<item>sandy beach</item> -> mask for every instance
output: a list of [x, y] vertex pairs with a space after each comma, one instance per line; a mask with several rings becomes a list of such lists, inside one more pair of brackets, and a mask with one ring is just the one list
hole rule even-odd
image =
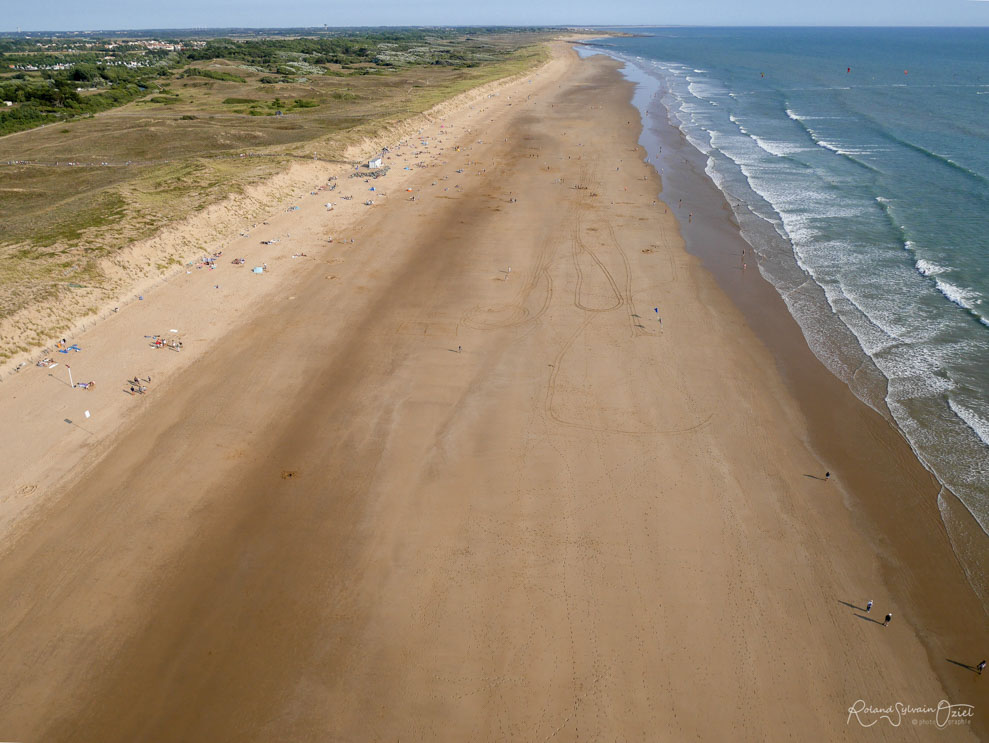
[[[299, 186], [276, 210], [230, 232], [215, 268], [191, 266], [69, 342], [83, 350], [57, 355], [55, 369], [28, 368], [1, 385], [0, 565], [0, 738], [7, 740], [402, 740], [723, 740], [974, 739], [985, 735], [986, 681], [967, 668], [986, 653], [985, 616], [961, 574], [938, 522], [936, 485], [893, 430], [815, 362], [775, 294], [754, 271], [717, 271], [718, 254], [732, 255], [730, 223], [718, 198], [697, 191], [692, 223], [711, 227], [687, 238], [702, 256], [686, 251], [675, 214], [659, 200], [660, 181], [637, 142], [642, 127], [616, 63], [599, 56], [582, 61], [562, 43], [538, 72], [445, 107], [388, 149], [389, 176], [371, 183], [316, 163], [296, 172]], [[941, 699], [975, 706], [973, 722], [944, 729], [848, 715], [852, 704], [936, 706]], [[158, 334], [183, 340], [178, 352], [149, 345]], [[66, 363], [80, 381], [96, 380], [93, 391], [69, 387]], [[130, 394], [133, 377], [150, 378], [145, 394]]]

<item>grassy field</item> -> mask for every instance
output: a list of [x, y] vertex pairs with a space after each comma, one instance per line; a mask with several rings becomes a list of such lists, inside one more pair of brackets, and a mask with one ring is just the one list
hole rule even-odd
[[[407, 49], [390, 56], [387, 44], [377, 51], [375, 63], [313, 65], [293, 54], [278, 62], [277, 72], [226, 59], [197, 60], [158, 80], [157, 86], [140, 99], [110, 111], [0, 137], [0, 320], [30, 305], [49, 303], [80, 287], [104, 287], [103, 261], [131, 242], [152, 235], [163, 226], [276, 173], [295, 157], [339, 159], [347, 146], [389, 122], [408, 117], [469, 88], [532, 68], [544, 58], [542, 33], [503, 33], [438, 40], [409, 54]], [[24, 347], [20, 339], [0, 336], [0, 362]], [[424, 60], [452, 54], [467, 54], [470, 65], [434, 64]], [[59, 329], [61, 321], [53, 318], [51, 327], [32, 327], [31, 335], [40, 338]], [[265, 157], [241, 157], [245, 152]]]

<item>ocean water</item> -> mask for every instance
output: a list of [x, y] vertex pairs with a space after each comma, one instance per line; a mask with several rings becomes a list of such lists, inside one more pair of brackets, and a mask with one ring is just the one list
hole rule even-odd
[[[666, 116], [707, 159], [707, 173], [727, 197], [745, 237], [758, 256], [759, 270], [780, 292], [816, 355], [866, 402], [895, 422], [923, 462], [989, 533], [989, 29], [757, 29], [657, 28], [627, 30], [643, 37], [603, 39], [589, 43], [586, 51], [606, 53], [626, 62], [626, 75], [639, 84], [634, 102], [646, 117]], [[970, 570], [986, 571], [977, 555], [966, 561]], [[650, 151], [650, 160], [661, 164], [663, 155]]]

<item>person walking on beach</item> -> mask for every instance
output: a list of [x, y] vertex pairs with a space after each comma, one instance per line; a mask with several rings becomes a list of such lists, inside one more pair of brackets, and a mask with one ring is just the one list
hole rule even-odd
[[458, 353], [462, 353], [462, 346], [460, 345], [458, 345]]
[[867, 604], [865, 609], [866, 613], [870, 613], [874, 602], [870, 599], [867, 603]]
[[890, 622], [892, 618], [892, 614], [888, 613], [885, 617], [883, 624], [884, 627], [889, 625]]
[[987, 664], [987, 660], [982, 660], [976, 667], [978, 673], [981, 675]]
[[829, 481], [830, 477], [830, 473], [828, 470], [825, 474], [825, 481]]

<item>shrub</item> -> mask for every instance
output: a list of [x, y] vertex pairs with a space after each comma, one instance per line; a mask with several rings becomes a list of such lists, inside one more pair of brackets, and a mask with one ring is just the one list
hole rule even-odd
[[215, 80], [234, 82], [245, 83], [246, 79], [240, 76], [230, 73], [212, 70], [190, 67], [183, 72], [183, 77], [202, 77]]

